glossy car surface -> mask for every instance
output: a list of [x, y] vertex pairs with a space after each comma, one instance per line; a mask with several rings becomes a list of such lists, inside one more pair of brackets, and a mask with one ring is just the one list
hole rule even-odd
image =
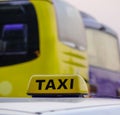
[[0, 100], [1, 101], [0, 106], [0, 114], [8, 115], [11, 112], [16, 115], [19, 115], [19, 113], [27, 115], [35, 114], [40, 115], [38, 114], [47, 115], [97, 115], [108, 115], [106, 114], [113, 115], [119, 115], [120, 113], [120, 100], [116, 99], [108, 99], [90, 98], [40, 98], [42, 99], [38, 98], [30, 99], [24, 98], [20, 99], [16, 98], [17, 99], [10, 99], [4, 98]]

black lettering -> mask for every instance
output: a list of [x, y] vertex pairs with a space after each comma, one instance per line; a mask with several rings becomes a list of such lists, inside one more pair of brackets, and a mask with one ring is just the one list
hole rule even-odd
[[66, 78], [63, 82], [60, 78], [59, 80], [60, 84], [58, 88], [56, 89], [61, 89], [62, 86], [64, 89], [68, 89], [67, 88], [65, 84], [67, 81], [67, 80]]
[[47, 85], [45, 89], [46, 90], [49, 88], [56, 89], [55, 86], [54, 81], [53, 80], [49, 80]]
[[70, 89], [73, 89], [74, 79], [71, 79], [70, 85]]
[[44, 80], [36, 80], [37, 83], [38, 81], [38, 88], [40, 91], [42, 87], [42, 83], [46, 81]]

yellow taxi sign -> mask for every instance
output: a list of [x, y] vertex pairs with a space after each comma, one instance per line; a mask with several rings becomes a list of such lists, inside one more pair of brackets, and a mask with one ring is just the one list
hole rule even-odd
[[28, 92], [27, 93], [28, 95], [32, 95], [34, 97], [45, 97], [62, 96], [66, 97], [69, 96], [82, 96], [88, 94], [88, 91], [87, 86], [84, 80], [81, 76], [77, 75], [33, 75], [30, 80], [28, 88]]

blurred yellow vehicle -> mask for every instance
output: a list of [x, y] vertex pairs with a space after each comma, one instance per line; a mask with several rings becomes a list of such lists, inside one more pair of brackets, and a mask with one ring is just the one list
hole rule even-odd
[[79, 14], [79, 11], [70, 5], [60, 0], [19, 0], [4, 0], [0, 2], [0, 97], [29, 97], [27, 94], [27, 88], [29, 80], [32, 75], [43, 74], [80, 74], [88, 82], [88, 64], [86, 50], [87, 49], [86, 44], [86, 40], [85, 33], [83, 25], [82, 20]]

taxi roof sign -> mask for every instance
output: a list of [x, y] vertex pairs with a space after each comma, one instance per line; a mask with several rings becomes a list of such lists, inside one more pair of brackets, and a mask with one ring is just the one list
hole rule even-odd
[[71, 97], [75, 96], [73, 97], [78, 97], [82, 96], [82, 97], [87, 94], [88, 94], [88, 89], [86, 84], [84, 80], [81, 76], [77, 75], [33, 75], [30, 80], [28, 87], [27, 95], [28, 93], [28, 95], [32, 95], [34, 97]]

